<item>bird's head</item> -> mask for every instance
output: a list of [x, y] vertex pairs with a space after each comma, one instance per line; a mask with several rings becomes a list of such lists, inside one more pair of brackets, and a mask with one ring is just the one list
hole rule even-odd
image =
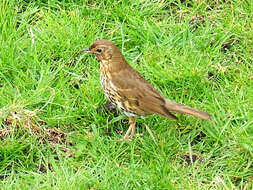
[[107, 61], [113, 58], [113, 56], [119, 56], [119, 54], [121, 55], [120, 51], [117, 46], [116, 46], [110, 41], [105, 39], [101, 39], [96, 41], [88, 48], [82, 50], [79, 52], [85, 52], [94, 54], [100, 62]]

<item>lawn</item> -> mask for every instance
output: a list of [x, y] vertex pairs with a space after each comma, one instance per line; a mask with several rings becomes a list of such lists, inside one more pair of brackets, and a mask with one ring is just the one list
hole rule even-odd
[[[249, 0], [234, 1], [230, 0], [138, 0], [134, 1], [92, 0], [66, 0], [62, 1], [50, 0], [27, 1], [15, 0], [1, 0], [0, 5], [0, 183], [0, 189], [88, 189], [93, 190], [116, 189], [253, 189], [253, 11], [253, 2]], [[212, 115], [212, 121], [207, 121], [184, 115], [177, 115], [179, 120], [175, 121], [156, 115], [137, 120], [137, 132], [142, 134], [130, 141], [121, 142], [120, 139], [128, 127], [127, 118], [108, 108], [99, 80], [99, 64], [94, 56], [78, 53], [81, 49], [86, 48], [96, 40], [103, 38], [111, 40], [120, 48], [128, 63], [141, 73], [147, 80], [167, 98], [208, 112]]]

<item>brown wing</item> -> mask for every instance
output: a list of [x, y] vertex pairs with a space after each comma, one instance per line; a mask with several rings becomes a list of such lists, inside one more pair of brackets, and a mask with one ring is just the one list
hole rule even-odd
[[141, 115], [145, 115], [154, 114], [154, 113], [169, 117], [173, 119], [178, 119], [168, 111], [165, 106], [166, 101], [164, 97], [149, 83], [136, 71], [129, 65], [124, 69], [117, 73], [113, 73], [112, 79], [112, 83], [114, 84], [117, 89], [121, 99], [121, 101], [128, 105], [128, 107], [131, 107], [133, 111]]

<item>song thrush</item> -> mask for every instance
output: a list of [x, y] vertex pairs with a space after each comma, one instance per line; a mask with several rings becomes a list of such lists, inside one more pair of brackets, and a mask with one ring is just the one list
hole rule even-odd
[[81, 50], [81, 52], [88, 52], [94, 54], [97, 58], [100, 63], [100, 82], [104, 91], [105, 96], [116, 106], [118, 107], [121, 112], [129, 117], [129, 122], [130, 126], [127, 131], [123, 138], [123, 139], [127, 139], [131, 138], [135, 135], [135, 131], [136, 117], [144, 116], [152, 114], [157, 114], [174, 119], [177, 119], [177, 117], [171, 113], [180, 113], [187, 114], [204, 119], [209, 120], [210, 116], [208, 113], [189, 107], [183, 105], [169, 100], [165, 98], [149, 83], [135, 70], [127, 63], [125, 59], [121, 53], [119, 48], [110, 41], [108, 40], [102, 39], [94, 42], [89, 48]]

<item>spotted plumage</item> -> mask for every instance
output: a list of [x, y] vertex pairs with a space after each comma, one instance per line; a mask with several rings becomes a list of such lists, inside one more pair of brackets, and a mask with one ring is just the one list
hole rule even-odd
[[125, 59], [121, 53], [119, 48], [112, 43], [111, 41], [102, 39], [104, 40], [98, 40], [95, 42], [87, 49], [82, 50], [82, 52], [89, 52], [95, 55], [100, 63], [100, 82], [103, 89], [105, 95], [113, 104], [117, 106], [122, 113], [130, 117], [129, 122], [130, 126], [125, 135], [124, 139], [132, 138], [135, 134], [136, 117], [149, 115], [152, 114], [157, 114], [168, 117], [173, 119], [177, 119], [177, 117], [171, 113], [180, 113], [187, 114], [204, 119], [209, 120], [210, 116], [208, 113], [189, 107], [183, 105], [169, 100], [165, 98], [149, 83], [135, 70], [127, 63]]

